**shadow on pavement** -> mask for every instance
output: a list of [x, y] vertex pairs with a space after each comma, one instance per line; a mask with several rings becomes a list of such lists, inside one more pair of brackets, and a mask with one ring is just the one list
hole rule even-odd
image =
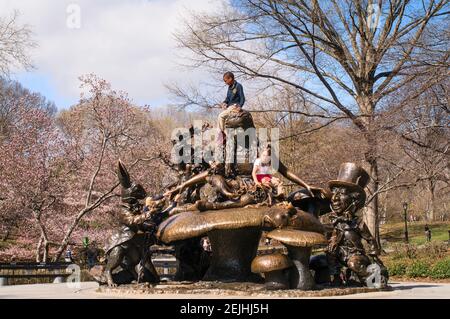
[[399, 282], [399, 286], [393, 287], [393, 290], [407, 290], [421, 288], [426, 288], [439, 287], [438, 285], [430, 284], [423, 284], [407, 285], [403, 285], [400, 283]]

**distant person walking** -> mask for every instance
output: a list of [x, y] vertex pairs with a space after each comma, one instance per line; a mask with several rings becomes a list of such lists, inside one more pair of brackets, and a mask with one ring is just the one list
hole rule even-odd
[[98, 261], [98, 250], [95, 243], [93, 242], [87, 249], [86, 253], [87, 261], [88, 268], [90, 269], [95, 266]]
[[65, 254], [65, 262], [69, 262], [71, 263], [73, 262], [73, 258], [71, 246], [68, 246], [68, 247]]
[[425, 235], [427, 242], [430, 242], [431, 240], [431, 230], [428, 225], [427, 223], [425, 226]]

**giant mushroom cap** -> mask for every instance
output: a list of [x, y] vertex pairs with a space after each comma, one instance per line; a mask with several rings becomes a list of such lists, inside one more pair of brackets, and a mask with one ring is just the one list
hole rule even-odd
[[[185, 212], [170, 217], [160, 224], [157, 234], [158, 239], [165, 243], [177, 242], [191, 238], [197, 238], [206, 235], [210, 238], [212, 253], [210, 263], [207, 271], [203, 276], [203, 280], [234, 281], [259, 281], [263, 279], [258, 275], [254, 275], [251, 271], [251, 262], [256, 256], [261, 233], [267, 221], [266, 216], [279, 212], [278, 208], [274, 211], [274, 207], [266, 207], [250, 208], [225, 209], [202, 212]], [[290, 207], [286, 207], [283, 211], [288, 214]]]
[[[268, 221], [279, 226], [285, 226], [280, 223], [287, 223], [288, 228], [304, 230], [306, 234], [310, 232], [313, 234], [324, 232], [323, 226], [317, 218], [310, 214], [297, 210], [290, 205], [285, 205], [281, 203], [270, 207], [265, 206], [254, 208], [247, 207], [232, 209], [226, 209], [201, 212], [186, 212], [171, 216], [162, 223], [158, 228], [157, 237], [163, 242], [167, 243], [201, 236], [213, 230], [237, 229], [251, 227], [264, 227], [264, 223]], [[288, 216], [289, 220], [283, 221], [283, 211]], [[270, 214], [271, 218], [267, 218]]]
[[288, 225], [290, 216], [298, 211], [293, 206], [280, 203], [271, 207], [264, 206], [260, 207], [248, 207], [207, 211], [203, 212], [184, 212], [170, 217], [160, 224], [157, 234], [157, 238], [167, 244], [193, 238], [197, 238], [207, 235], [211, 241], [212, 252], [210, 265], [202, 280], [237, 281], [260, 281], [261, 277], [254, 275], [251, 270], [251, 264], [256, 256], [259, 242], [263, 229], [281, 227]]
[[320, 233], [314, 232], [304, 231], [292, 229], [277, 229], [268, 233], [267, 237], [277, 240], [287, 245], [298, 247], [311, 247], [316, 245], [325, 244], [327, 243], [326, 237]]
[[186, 212], [171, 216], [162, 223], [158, 228], [157, 237], [163, 242], [168, 243], [180, 240], [201, 236], [213, 230], [237, 229], [251, 227], [264, 227], [264, 216], [268, 214], [271, 210], [276, 208], [276, 206], [271, 207], [245, 208], [229, 209], [201, 212]]
[[320, 233], [324, 233], [326, 230], [323, 224], [313, 215], [309, 213], [297, 209], [295, 214], [290, 217], [286, 228], [296, 229], [300, 230]]
[[257, 256], [252, 262], [251, 267], [251, 271], [254, 273], [265, 273], [274, 271], [281, 270], [292, 267], [294, 265], [292, 261], [285, 255], [280, 253], [276, 253], [274, 254]]

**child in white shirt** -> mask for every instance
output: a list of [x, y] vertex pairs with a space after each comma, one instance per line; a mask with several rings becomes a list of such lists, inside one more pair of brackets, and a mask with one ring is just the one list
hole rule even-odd
[[261, 185], [272, 188], [277, 188], [277, 197], [284, 193], [283, 185], [281, 180], [272, 175], [275, 173], [272, 167], [271, 162], [271, 152], [269, 148], [262, 152], [261, 156], [255, 160], [253, 167], [252, 176], [254, 181], [256, 185]]

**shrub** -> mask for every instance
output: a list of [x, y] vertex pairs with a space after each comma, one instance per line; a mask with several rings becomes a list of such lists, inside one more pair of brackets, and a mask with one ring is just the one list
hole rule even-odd
[[407, 263], [403, 260], [398, 260], [394, 261], [390, 262], [392, 263], [387, 264], [387, 266], [389, 273], [390, 276], [404, 276], [406, 273], [407, 267]]
[[401, 259], [406, 258], [413, 259], [417, 258], [418, 252], [418, 247], [413, 244], [397, 243], [393, 245], [392, 246], [393, 250], [392, 257], [394, 259]]
[[433, 260], [444, 258], [447, 254], [448, 245], [447, 243], [437, 242], [432, 242], [425, 244], [425, 246], [419, 250], [417, 254], [419, 258], [420, 257], [429, 258]]
[[406, 271], [406, 275], [413, 278], [416, 277], [428, 277], [430, 272], [430, 267], [429, 263], [419, 259], [414, 261], [408, 266]]
[[450, 278], [450, 257], [445, 258], [439, 261], [434, 264], [430, 271], [430, 276], [435, 279], [439, 279]]

